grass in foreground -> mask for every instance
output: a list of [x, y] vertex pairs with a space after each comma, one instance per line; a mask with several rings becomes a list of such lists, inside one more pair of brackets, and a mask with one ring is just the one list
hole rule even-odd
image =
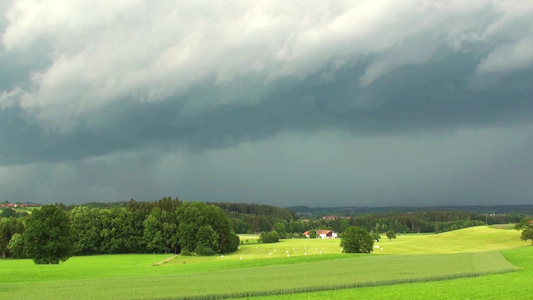
[[153, 298], [177, 298], [191, 296], [238, 296], [271, 294], [324, 289], [352, 287], [453, 278], [497, 272], [508, 272], [516, 269], [498, 252], [435, 255], [385, 256], [357, 255], [351, 258], [290, 265], [284, 265], [171, 275], [121, 278], [103, 278], [79, 280], [65, 280], [49, 282], [24, 282], [1, 285], [0, 293], [4, 299], [108, 299]]
[[[151, 266], [154, 261], [161, 261], [171, 255], [103, 255], [71, 258], [66, 263], [53, 266], [39, 266], [28, 260], [0, 260], [0, 299], [88, 299], [173, 298], [198, 295], [247, 295], [267, 293], [293, 292], [393, 284], [393, 283], [447, 279], [496, 272], [502, 272], [514, 269], [499, 252], [483, 253], [466, 253], [478, 251], [482, 248], [495, 250], [509, 248], [529, 243], [519, 241], [519, 231], [477, 227], [436, 235], [402, 235], [394, 241], [382, 240], [376, 253], [412, 255], [349, 255], [340, 253], [339, 240], [299, 239], [287, 240], [274, 244], [255, 244], [241, 245], [241, 249], [235, 253], [223, 256], [203, 257], [178, 257], [157, 267]], [[393, 293], [403, 293], [402, 287], [406, 289], [405, 293], [409, 295], [411, 287], [421, 285], [428, 293], [438, 289], [440, 283], [427, 283], [398, 284], [376, 288], [347, 289], [318, 293], [292, 294], [288, 297], [319, 298], [354, 298], [353, 293], [367, 290], [378, 298], [398, 298]], [[506, 289], [516, 290], [519, 284], [529, 284], [519, 277], [501, 277], [515, 279]], [[464, 252], [457, 254], [418, 255], [425, 253], [447, 253]], [[485, 278], [498, 278], [509, 274], [481, 276]], [[463, 280], [473, 280], [477, 278], [459, 279], [459, 287]], [[362, 299], [371, 298], [362, 292]], [[439, 298], [439, 293], [434, 297], [420, 297], [425, 298]], [[462, 287], [470, 288], [466, 282]], [[512, 274], [524, 274], [520, 271]]]
[[503, 254], [513, 264], [521, 268], [520, 271], [502, 274], [497, 274], [468, 278], [463, 278], [434, 282], [421, 282], [374, 287], [367, 287], [351, 289], [343, 289], [318, 292], [283, 295], [279, 296], [258, 297], [253, 299], [360, 299], [473, 299], [531, 299], [533, 292], [531, 281], [533, 277], [533, 247], [523, 247], [523, 248], [504, 250]]
[[80, 279], [124, 277], [155, 275], [161, 275], [163, 270], [161, 270], [156, 267], [151, 267], [154, 261], [160, 261], [171, 256], [162, 254], [151, 255], [143, 254], [128, 254], [126, 255], [106, 255], [84, 256], [72, 257], [67, 262], [56, 265], [35, 265], [31, 259], [10, 259], [0, 260], [0, 289], [4, 283], [40, 282]]

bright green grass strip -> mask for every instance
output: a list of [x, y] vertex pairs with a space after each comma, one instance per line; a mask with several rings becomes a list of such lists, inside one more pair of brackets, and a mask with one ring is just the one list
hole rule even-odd
[[477, 277], [456, 279], [434, 282], [423, 282], [386, 286], [336, 290], [307, 293], [293, 294], [278, 296], [258, 297], [254, 299], [336, 299], [459, 299], [532, 299], [533, 291], [533, 247], [523, 247], [523, 248], [504, 250], [503, 254], [511, 263], [521, 268], [520, 271], [501, 274], [495, 274]]
[[4, 283], [29, 282], [51, 281], [92, 278], [121, 277], [156, 275], [165, 274], [157, 267], [152, 267], [153, 262], [161, 261], [171, 256], [162, 254], [158, 255], [136, 254], [129, 254], [125, 255], [107, 255], [85, 256], [72, 257], [64, 263], [57, 265], [35, 265], [32, 260], [26, 259], [8, 259], [0, 260], [0, 285]]
[[[170, 274], [200, 272], [274, 265], [303, 263], [315, 261], [345, 258], [340, 254], [339, 239], [322, 240], [318, 239], [289, 239], [273, 244], [257, 244], [241, 245], [239, 251], [224, 256], [200, 257], [185, 257], [179, 256], [159, 267], [151, 267], [154, 260], [154, 255], [108, 255], [77, 257], [73, 257], [66, 262], [56, 266], [36, 266], [29, 260], [0, 260], [0, 283], [51, 281], [69, 279], [84, 279], [99, 278], [152, 276]], [[488, 228], [482, 226], [435, 235], [402, 235], [393, 241], [383, 240], [379, 242], [380, 248], [375, 249], [374, 254], [409, 254], [466, 252], [498, 250], [530, 244], [519, 240], [519, 231]], [[155, 255], [155, 262], [161, 261], [171, 255]]]
[[[66, 262], [58, 265], [36, 265], [30, 260], [20, 260], [10, 259], [0, 260], [0, 284], [5, 283], [52, 281], [79, 279], [110, 278], [117, 277], [136, 277], [209, 272], [214, 271], [250, 268], [277, 265], [289, 265], [343, 259], [355, 256], [343, 254], [315, 255], [283, 257], [274, 257], [267, 259], [251, 259], [245, 256], [243, 260], [229, 256], [223, 258], [219, 256], [208, 257], [184, 256], [177, 256], [170, 261], [159, 266], [152, 266], [154, 255], [108, 255], [73, 257]], [[156, 262], [164, 260], [170, 255], [156, 255]]]
[[0, 299], [93, 299], [176, 298], [194, 296], [235, 296], [282, 293], [312, 290], [318, 288], [328, 289], [334, 287], [362, 286], [452, 278], [497, 272], [511, 271], [515, 268], [498, 252], [488, 252], [484, 253], [468, 253], [441, 255], [379, 256], [356, 256], [352, 258], [291, 265], [283, 265], [243, 269], [161, 276], [75, 280], [69, 280], [53, 282], [37, 282], [0, 285]]
[[509, 223], [511, 224], [499, 224], [489, 225], [490, 228], [500, 229], [507, 230], [516, 230], [515, 228], [515, 224]]
[[504, 230], [482, 226], [478, 226], [439, 234], [423, 235], [412, 234], [402, 235], [391, 241], [385, 238], [375, 245], [381, 247], [374, 250], [374, 254], [411, 254], [452, 253], [475, 252], [500, 250], [525, 246], [529, 245], [530, 242], [520, 240], [520, 232], [513, 230]]

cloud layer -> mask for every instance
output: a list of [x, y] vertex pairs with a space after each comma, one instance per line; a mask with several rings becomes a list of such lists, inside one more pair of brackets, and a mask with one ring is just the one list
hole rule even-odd
[[[311, 1], [252, 3], [241, 1], [222, 2], [174, 1], [43, 1], [15, 0], [0, 6], [3, 47], [0, 54], [0, 171], [12, 178], [0, 183], [9, 198], [42, 198], [48, 201], [79, 202], [74, 191], [91, 200], [112, 201], [130, 197], [154, 199], [170, 193], [212, 202], [224, 190], [229, 201], [287, 203], [322, 203], [326, 194], [335, 195], [335, 204], [379, 203], [434, 204], [466, 181], [472, 181], [472, 191], [453, 195], [456, 204], [467, 200], [482, 203], [488, 194], [483, 190], [488, 181], [504, 191], [520, 188], [512, 201], [526, 204], [532, 192], [517, 178], [532, 179], [526, 168], [530, 163], [521, 144], [529, 144], [533, 109], [533, 4], [528, 1], [340, 1], [335, 2]], [[422, 155], [432, 168], [416, 169], [412, 182], [397, 180]], [[476, 154], [457, 158], [457, 165], [435, 157], [454, 157], [461, 145], [476, 149]], [[452, 174], [466, 165], [472, 170], [461, 182], [443, 178], [437, 174]], [[356, 147], [367, 149], [366, 164], [346, 154]], [[485, 168], [499, 172], [501, 164], [514, 166], [503, 174], [478, 178]], [[382, 159], [390, 162], [381, 170], [394, 176], [363, 176], [378, 168]], [[328, 153], [338, 153], [338, 165], [327, 166]], [[335, 179], [334, 175], [341, 165], [354, 165]], [[327, 179], [307, 175], [314, 172], [329, 174]], [[241, 161], [249, 151], [262, 154]], [[276, 174], [286, 166], [298, 171]], [[348, 182], [363, 181], [357, 191]], [[385, 187], [402, 193], [384, 195]], [[505, 136], [509, 149], [496, 141]], [[471, 161], [479, 155], [483, 169]], [[27, 179], [35, 186], [29, 190], [23, 188]], [[504, 194], [499, 198], [494, 197], [486, 203], [503, 201]], [[311, 153], [300, 160], [295, 153]], [[475, 134], [481, 132], [484, 139], [475, 140]], [[424, 190], [417, 182], [433, 188]], [[204, 189], [212, 182], [213, 191]], [[443, 147], [426, 147], [435, 143]]]

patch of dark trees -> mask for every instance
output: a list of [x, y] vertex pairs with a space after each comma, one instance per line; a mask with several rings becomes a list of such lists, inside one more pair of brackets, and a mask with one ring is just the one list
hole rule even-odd
[[[398, 233], [438, 233], [470, 227], [484, 225], [517, 223], [526, 215], [517, 213], [507, 214], [482, 214], [460, 211], [434, 211], [401, 213], [395, 212], [365, 214], [348, 217], [339, 217], [328, 219], [323, 219], [321, 214], [307, 219], [301, 219], [293, 212], [282, 214], [278, 211], [274, 214], [263, 214], [241, 213], [231, 211], [226, 211], [237, 233], [255, 233], [268, 232], [276, 228], [276, 224], [282, 223], [287, 233], [292, 233], [291, 237], [296, 237], [309, 230], [330, 229], [340, 233], [350, 226], [360, 226], [368, 231], [383, 232], [393, 230]], [[277, 208], [282, 211], [287, 209]]]
[[[198, 202], [183, 202], [169, 197], [153, 202], [138, 202], [131, 200], [125, 205], [83, 205], [72, 207], [57, 205], [53, 206], [66, 213], [70, 229], [62, 234], [67, 236], [72, 245], [71, 254], [78, 255], [132, 253], [179, 253], [183, 251], [190, 253], [194, 252], [200, 255], [207, 255], [234, 252], [239, 247], [239, 238], [235, 233], [231, 222], [223, 210], [216, 206]], [[0, 257], [24, 258], [27, 253], [27, 246], [41, 238], [42, 232], [38, 236], [26, 229], [31, 228], [25, 225], [37, 222], [32, 216], [35, 212], [28, 217], [17, 218], [13, 217], [0, 219]], [[44, 205], [41, 210], [48, 207]]]
[[487, 225], [517, 223], [526, 215], [521, 214], [499, 215], [484, 215], [467, 212], [449, 211], [436, 211], [434, 212], [404, 213], [393, 212], [347, 217], [341, 217], [333, 219], [321, 219], [307, 222], [310, 228], [325, 229], [331, 229], [337, 232], [343, 232], [346, 227], [353, 226], [357, 226], [373, 232], [384, 233], [390, 230], [400, 233], [439, 233], [476, 226]]

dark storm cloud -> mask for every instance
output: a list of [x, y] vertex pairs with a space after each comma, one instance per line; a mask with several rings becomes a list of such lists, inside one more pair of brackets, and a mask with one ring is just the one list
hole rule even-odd
[[202, 151], [236, 146], [242, 142], [253, 142], [272, 137], [284, 131], [313, 133], [322, 129], [347, 131], [357, 136], [376, 135], [413, 134], [417, 132], [451, 130], [468, 126], [478, 127], [494, 125], [501, 126], [532, 121], [533, 114], [533, 88], [526, 83], [533, 81], [533, 69], [525, 70], [508, 78], [498, 85], [482, 89], [470, 89], [468, 85], [479, 59], [472, 55], [455, 54], [434, 63], [401, 68], [383, 77], [369, 86], [362, 88], [352, 79], [359, 77], [363, 68], [359, 66], [339, 71], [327, 81], [320, 80], [320, 74], [303, 81], [286, 85], [281, 84], [257, 103], [249, 104], [227, 104], [203, 111], [197, 115], [182, 115], [184, 99], [171, 98], [157, 103], [120, 106], [98, 114], [104, 120], [94, 128], [83, 127], [64, 134], [49, 132], [36, 125], [25, 121], [19, 108], [2, 110], [2, 164], [21, 164], [70, 160], [108, 154], [118, 151], [152, 148], [176, 151], [181, 148], [192, 151]]
[[18, 0], [0, 3], [2, 46], [0, 53], [0, 186], [6, 199], [39, 199], [43, 202], [72, 202], [141, 199], [148, 200], [177, 195], [196, 200], [259, 202], [276, 204], [345, 205], [435, 204], [444, 201], [456, 203], [498, 203], [507, 196], [516, 203], [526, 203], [533, 195], [527, 182], [533, 179], [529, 149], [532, 142], [529, 132], [533, 124], [533, 5], [509, 1], [430, 2], [366, 1], [250, 3], [246, 2], [214, 3], [207, 7], [193, 1], [99, 1], [88, 6], [86, 1], [23, 2]]

